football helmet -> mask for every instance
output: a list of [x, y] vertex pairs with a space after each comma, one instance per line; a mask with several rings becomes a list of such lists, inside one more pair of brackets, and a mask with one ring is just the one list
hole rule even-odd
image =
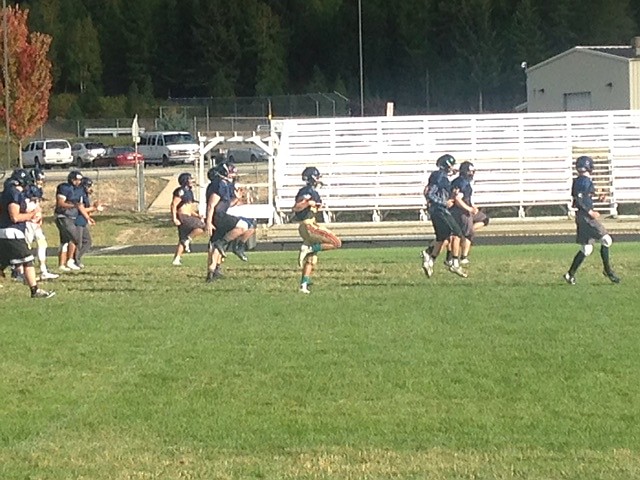
[[221, 177], [229, 179], [234, 179], [237, 175], [237, 167], [233, 163], [227, 162], [222, 162], [216, 167], [218, 175]]
[[34, 183], [35, 182], [45, 181], [45, 176], [44, 172], [38, 169], [30, 169], [29, 173]]
[[475, 167], [472, 162], [467, 161], [465, 161], [460, 164], [459, 173], [462, 176], [468, 179], [472, 179], [474, 177], [475, 171]]
[[594, 167], [594, 163], [592, 158], [588, 156], [581, 156], [576, 159], [575, 167], [578, 172], [587, 172], [591, 173]]
[[93, 187], [93, 181], [91, 178], [87, 177], [83, 177], [81, 181], [81, 186], [87, 190]]
[[447, 171], [451, 171], [456, 162], [455, 158], [451, 155], [450, 154], [446, 154], [439, 157], [436, 162], [436, 165], [439, 169]]
[[178, 182], [180, 186], [185, 187], [189, 186], [189, 182], [193, 179], [193, 176], [189, 173], [181, 173], [178, 178]]
[[67, 179], [69, 183], [72, 183], [72, 181], [77, 180], [82, 180], [83, 176], [80, 171], [74, 170], [73, 170], [69, 172]]
[[316, 186], [319, 182], [321, 175], [320, 171], [315, 167], [306, 167], [302, 173], [302, 180], [307, 184], [312, 186]]
[[15, 169], [9, 178], [9, 181], [15, 185], [24, 187], [31, 183], [31, 176], [26, 170], [22, 169]]
[[30, 184], [26, 186], [25, 191], [26, 197], [32, 199], [42, 199], [43, 197], [43, 192], [42, 188], [38, 187], [39, 186], [32, 184]]

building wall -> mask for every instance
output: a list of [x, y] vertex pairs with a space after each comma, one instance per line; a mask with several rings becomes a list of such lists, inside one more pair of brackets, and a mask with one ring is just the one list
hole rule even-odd
[[634, 110], [640, 110], [640, 59], [635, 59], [630, 62], [630, 108]]
[[[567, 52], [531, 68], [527, 73], [527, 95], [529, 112], [541, 112], [562, 111], [574, 109], [587, 110], [624, 110], [632, 108], [630, 88], [629, 59], [578, 49], [573, 49]], [[640, 93], [636, 93], [637, 97], [634, 108], [640, 108]], [[575, 108], [567, 108], [567, 96], [570, 96], [569, 101]]]

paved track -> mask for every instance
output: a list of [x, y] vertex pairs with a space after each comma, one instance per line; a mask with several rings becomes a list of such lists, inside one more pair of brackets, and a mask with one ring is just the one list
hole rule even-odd
[[[479, 233], [476, 239], [476, 245], [505, 245], [573, 243], [575, 239], [575, 227], [573, 221], [566, 218], [496, 219]], [[429, 222], [383, 222], [376, 224], [369, 222], [362, 223], [337, 223], [331, 225], [332, 230], [343, 239], [343, 248], [374, 248], [407, 246], [418, 248], [423, 247], [433, 236], [433, 231]], [[255, 251], [289, 251], [298, 250], [300, 243], [296, 224], [287, 224], [260, 228], [257, 233], [258, 243]], [[604, 223], [616, 241], [633, 242], [640, 242], [640, 218], [635, 216], [615, 219], [605, 219]], [[172, 254], [176, 245], [121, 245], [108, 247], [97, 247], [91, 252], [95, 255], [119, 255]], [[206, 252], [206, 240], [201, 237], [191, 246], [194, 252]]]

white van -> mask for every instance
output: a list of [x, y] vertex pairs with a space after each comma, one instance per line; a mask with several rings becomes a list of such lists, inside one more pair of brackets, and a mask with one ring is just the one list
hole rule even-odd
[[138, 150], [144, 157], [144, 164], [156, 164], [164, 166], [168, 166], [172, 164], [192, 164], [198, 160], [200, 152], [200, 146], [189, 132], [173, 131], [166, 131], [162, 132], [146, 132], [141, 134]]
[[67, 140], [61, 139], [45, 139], [43, 140], [35, 140], [28, 143], [22, 150], [22, 156], [23, 166], [28, 167], [34, 167], [40, 169], [45, 168], [49, 168], [54, 165], [67, 166], [71, 164], [73, 159], [71, 150], [71, 146]]

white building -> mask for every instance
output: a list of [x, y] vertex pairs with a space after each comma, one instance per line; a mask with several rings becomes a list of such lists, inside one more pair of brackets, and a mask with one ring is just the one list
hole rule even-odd
[[535, 112], [602, 110], [640, 110], [640, 37], [634, 37], [628, 46], [577, 46], [526, 69], [527, 81], [527, 111]]

